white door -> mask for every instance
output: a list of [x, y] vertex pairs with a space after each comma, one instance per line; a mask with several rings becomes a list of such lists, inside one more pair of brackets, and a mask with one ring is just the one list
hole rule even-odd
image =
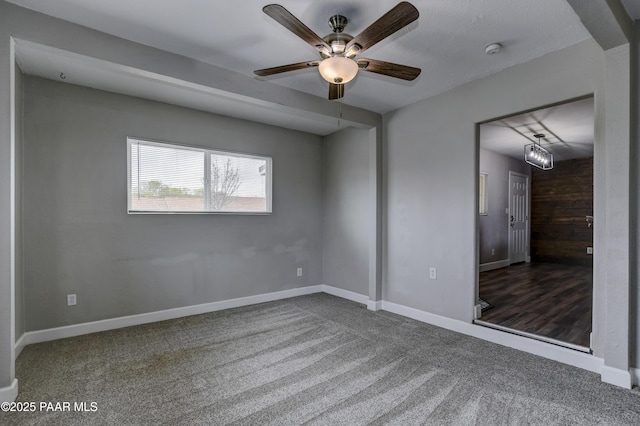
[[528, 193], [528, 176], [509, 171], [509, 263], [511, 264], [526, 261], [529, 243], [528, 232], [528, 213], [529, 208]]

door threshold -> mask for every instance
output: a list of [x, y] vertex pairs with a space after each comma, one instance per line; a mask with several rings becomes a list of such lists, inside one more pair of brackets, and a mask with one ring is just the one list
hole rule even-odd
[[587, 347], [566, 342], [547, 337], [534, 334], [491, 323], [477, 319], [472, 323], [485, 327], [494, 329], [516, 335], [529, 338], [559, 346], [578, 351], [590, 354], [592, 353], [591, 349]]

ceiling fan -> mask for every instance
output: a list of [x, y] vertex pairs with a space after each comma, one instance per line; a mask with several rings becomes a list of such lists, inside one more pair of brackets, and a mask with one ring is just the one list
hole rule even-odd
[[303, 62], [257, 70], [253, 72], [259, 76], [268, 76], [280, 73], [310, 68], [317, 66], [322, 77], [329, 82], [329, 99], [338, 99], [344, 97], [344, 84], [352, 80], [356, 75], [359, 69], [366, 71], [411, 81], [420, 75], [421, 69], [413, 67], [372, 59], [354, 58], [382, 40], [416, 20], [419, 16], [418, 10], [411, 4], [407, 2], [401, 2], [385, 14], [355, 37], [343, 32], [348, 22], [347, 18], [341, 15], [334, 15], [328, 21], [333, 32], [321, 38], [282, 6], [275, 4], [268, 5], [263, 8], [263, 12], [305, 41], [318, 51], [322, 59]]

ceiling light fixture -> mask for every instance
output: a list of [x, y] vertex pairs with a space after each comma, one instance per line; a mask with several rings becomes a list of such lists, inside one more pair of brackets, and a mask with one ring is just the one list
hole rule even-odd
[[524, 158], [527, 163], [543, 170], [549, 170], [553, 169], [553, 154], [539, 144], [541, 139], [546, 136], [543, 134], [534, 134], [533, 136], [538, 139], [537, 143], [528, 144], [524, 146]]
[[353, 59], [368, 49], [417, 20], [420, 12], [407, 1], [403, 0], [355, 37], [344, 32], [348, 19], [342, 15], [333, 15], [328, 21], [333, 33], [320, 37], [281, 5], [270, 4], [263, 7], [263, 12], [307, 43], [319, 53], [322, 61], [308, 61], [256, 70], [255, 74], [262, 77], [314, 67], [318, 67], [322, 78], [329, 82], [329, 100], [341, 99], [344, 95], [345, 83], [353, 80], [361, 69], [365, 71], [410, 81], [415, 79], [422, 73], [419, 68], [367, 58]]
[[319, 66], [319, 72], [324, 79], [330, 83], [337, 84], [343, 84], [352, 80], [357, 74], [359, 67], [357, 63], [353, 60], [342, 56], [334, 56], [322, 60]]

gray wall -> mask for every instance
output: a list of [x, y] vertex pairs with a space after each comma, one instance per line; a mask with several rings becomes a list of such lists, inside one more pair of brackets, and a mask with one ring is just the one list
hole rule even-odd
[[[481, 148], [479, 154], [479, 171], [488, 174], [487, 181], [487, 198], [488, 214], [479, 216], [479, 251], [480, 265], [509, 259], [508, 248], [508, 215], [504, 210], [509, 207], [509, 171], [530, 175], [530, 167], [522, 160], [518, 160]], [[495, 249], [495, 255], [491, 254], [491, 249]], [[482, 131], [480, 138], [482, 144]]]
[[[385, 126], [386, 246], [384, 295], [386, 300], [465, 322], [472, 322], [474, 297], [477, 293], [476, 210], [477, 151], [475, 147], [475, 124], [511, 114], [534, 109], [595, 93], [595, 121], [594, 194], [595, 216], [599, 224], [594, 228], [594, 354], [604, 359], [605, 366], [624, 371], [629, 368], [629, 356], [636, 352], [638, 343], [630, 333], [630, 324], [638, 309], [636, 301], [630, 302], [630, 276], [629, 214], [638, 215], [629, 203], [629, 127], [638, 120], [629, 116], [629, 45], [604, 52], [592, 39], [469, 83], [384, 116]], [[428, 280], [428, 267], [438, 267], [438, 280]], [[617, 380], [606, 369], [607, 380]]]
[[[117, 68], [121, 66], [165, 76], [208, 88], [209, 92], [219, 92], [225, 96], [282, 113], [299, 115], [306, 119], [325, 121], [335, 119], [335, 102], [257, 79], [252, 77], [139, 44], [44, 15], [0, 0], [0, 67], [7, 71], [14, 66], [12, 52], [14, 38], [106, 61]], [[15, 330], [13, 302], [15, 298], [12, 283], [12, 256], [16, 255], [11, 235], [14, 226], [12, 222], [11, 193], [15, 189], [12, 156], [12, 118], [9, 99], [14, 87], [8, 72], [1, 72], [0, 77], [0, 97], [6, 101], [0, 103], [0, 388], [1, 396], [11, 397], [11, 384], [15, 377], [13, 339]], [[382, 117], [378, 114], [344, 104], [342, 110], [342, 122], [380, 129]], [[298, 237], [300, 225], [297, 221], [291, 224], [278, 223], [281, 239]], [[279, 245], [276, 250], [283, 255], [297, 249], [286, 245]], [[129, 294], [121, 294], [122, 306], [127, 306], [131, 303], [126, 300]], [[166, 219], [153, 219], [161, 226]], [[295, 182], [285, 183], [285, 188], [295, 186]], [[218, 219], [236, 223], [239, 219]], [[300, 281], [312, 279], [313, 272]], [[316, 275], [320, 274], [321, 266], [318, 264]], [[251, 250], [244, 253], [251, 257]], [[380, 265], [377, 258], [373, 265]], [[248, 125], [255, 131], [257, 126]], [[270, 219], [275, 222], [280, 219]]]
[[[386, 202], [386, 271], [384, 295], [388, 301], [471, 323], [475, 301], [477, 260], [476, 253], [477, 185], [478, 163], [475, 132], [477, 123], [594, 93], [600, 84], [602, 52], [595, 42], [588, 40], [566, 49], [548, 54], [531, 62], [513, 67], [385, 115]], [[437, 280], [429, 280], [429, 267], [437, 267]]]
[[[11, 131], [12, 122], [10, 93], [13, 88], [9, 71], [14, 65], [11, 60], [10, 44], [8, 36], [0, 44], [0, 62], [3, 70], [0, 74], [0, 94], [2, 98], [0, 105], [0, 257], [0, 389], [11, 386], [15, 376], [13, 343], [14, 339], [12, 334], [15, 330], [14, 315], [12, 308], [12, 298], [15, 298], [12, 289], [11, 265], [13, 249], [11, 237], [12, 227], [12, 213], [11, 196], [13, 179], [11, 154], [12, 150]], [[3, 28], [2, 16], [0, 14], [0, 29]]]
[[[321, 283], [322, 263], [322, 138], [313, 135], [42, 79], [25, 75], [24, 194], [24, 239], [26, 330], [34, 330], [254, 295]], [[273, 156], [273, 215], [128, 215], [126, 189], [126, 136]], [[67, 293], [77, 293], [78, 306], [66, 307]], [[296, 277], [296, 267], [304, 267], [304, 276]]]
[[15, 340], [17, 341], [25, 331], [24, 316], [23, 268], [23, 237], [22, 214], [22, 191], [19, 189], [22, 187], [23, 143], [23, 76], [17, 64], [15, 68], [16, 113], [15, 120], [15, 133], [16, 145], [15, 149], [16, 161], [16, 170], [15, 174], [16, 178], [16, 204], [15, 227], [16, 240], [15, 253]]
[[631, 245], [631, 215], [639, 213], [630, 211], [630, 149], [631, 143], [630, 88], [630, 44], [624, 44], [604, 52], [601, 93], [596, 93], [595, 102], [594, 191], [594, 216], [600, 225], [594, 224], [594, 318], [593, 329], [594, 353], [604, 359], [604, 366], [622, 370], [628, 370], [633, 350], [637, 343], [630, 334], [631, 316], [638, 308], [630, 299], [631, 286], [638, 284], [630, 282], [631, 261], [630, 253]]
[[[14, 66], [12, 54], [13, 38], [47, 46], [90, 57], [131, 68], [173, 78], [209, 88], [213, 92], [219, 91], [225, 96], [282, 113], [299, 115], [306, 119], [325, 121], [335, 119], [335, 102], [257, 79], [235, 72], [139, 44], [28, 10], [0, 0], [0, 67], [7, 71]], [[15, 189], [11, 158], [12, 144], [12, 123], [10, 95], [14, 89], [9, 72], [1, 72], [0, 78], [0, 115], [0, 391], [10, 393], [9, 387], [15, 377], [13, 339], [15, 330], [13, 304], [15, 297], [12, 286], [11, 267], [12, 257], [15, 253], [11, 233], [15, 228], [12, 219], [11, 193]], [[376, 128], [377, 144], [380, 145], [382, 119], [379, 114], [344, 104], [342, 108], [342, 122]], [[277, 219], [270, 219], [277, 223], [282, 240], [299, 237], [301, 224], [305, 219], [299, 216], [300, 220], [290, 224], [283, 224]], [[127, 299], [131, 294], [120, 294], [124, 308], [115, 311], [128, 311], [131, 303]], [[277, 251], [283, 255], [297, 249], [286, 245], [277, 245]], [[162, 227], [166, 217], [153, 219], [158, 229]], [[262, 128], [252, 125], [247, 126], [262, 136]], [[231, 222], [235, 227], [241, 218], [217, 220]], [[379, 256], [372, 263], [377, 269], [381, 262]], [[312, 279], [315, 272], [311, 271], [302, 281]], [[267, 139], [272, 138], [274, 130], [266, 131]], [[295, 182], [283, 184], [285, 188], [295, 186]], [[321, 266], [318, 264], [316, 275], [320, 274]], [[282, 198], [284, 194], [276, 194], [276, 198]], [[251, 256], [251, 251], [246, 251], [244, 255]], [[194, 219], [206, 223], [207, 219]], [[287, 136], [285, 142], [294, 138]], [[225, 294], [235, 293], [235, 289]]]
[[631, 300], [635, 302], [636, 309], [631, 310], [633, 321], [631, 334], [636, 343], [634, 349], [632, 365], [640, 366], [640, 266], [640, 21], [636, 21], [633, 26], [633, 39], [631, 51], [631, 75], [637, 77], [632, 80], [631, 103], [632, 107], [631, 112], [632, 121], [631, 132], [631, 150], [630, 163], [632, 192], [631, 197], [631, 212], [636, 213], [631, 216], [632, 229], [636, 232], [632, 237], [631, 283], [636, 284], [631, 286]]
[[[475, 153], [474, 124], [517, 111], [522, 111], [596, 92], [596, 130], [604, 128], [603, 115], [610, 122], [604, 138], [596, 140], [596, 205], [609, 205], [611, 211], [629, 211], [624, 205], [630, 193], [619, 182], [626, 179], [629, 184], [628, 155], [610, 156], [629, 139], [619, 138], [620, 130], [638, 126], [637, 113], [629, 120], [624, 113], [629, 104], [619, 100], [617, 89], [626, 89], [618, 77], [630, 75], [622, 53], [621, 66], [603, 78], [603, 68], [617, 59], [604, 54], [591, 40], [466, 85], [385, 116], [389, 129], [385, 130], [385, 210], [385, 299], [470, 322], [476, 263], [475, 238], [477, 157]], [[153, 49], [52, 18], [0, 1], [0, 65], [7, 71], [11, 68], [10, 43], [11, 36], [220, 89], [230, 94], [251, 97], [274, 108], [290, 109], [320, 117], [333, 117], [335, 105], [325, 100], [165, 52]], [[10, 385], [14, 375], [11, 342], [13, 327], [11, 304], [11, 212], [9, 200], [12, 187], [9, 95], [12, 89], [8, 71], [0, 74], [0, 131], [0, 388]], [[595, 229], [596, 288], [594, 294], [594, 332], [602, 336], [621, 327], [626, 314], [610, 315], [611, 321], [605, 322], [605, 313], [614, 313], [616, 306], [628, 306], [628, 291], [624, 289], [626, 267], [601, 261], [607, 251], [613, 259], [629, 253], [623, 235], [629, 236], [628, 222], [622, 220], [614, 233], [605, 232], [604, 226]], [[377, 115], [343, 105], [343, 118], [379, 126]], [[615, 281], [621, 298], [612, 298], [599, 284]], [[608, 346], [623, 358], [627, 357], [626, 345], [618, 351], [618, 336], [613, 333]], [[439, 267], [438, 281], [428, 281], [424, 272], [430, 265]], [[162, 231], [167, 217], [153, 219], [156, 234]], [[99, 225], [119, 232], [126, 226], [120, 222]], [[596, 339], [596, 355], [601, 357], [604, 338]], [[100, 246], [120, 248], [109, 237]], [[128, 307], [130, 294], [122, 294], [120, 303]], [[602, 223], [608, 219], [601, 210], [595, 213]], [[619, 157], [626, 157], [627, 167], [619, 167]], [[631, 312], [637, 319], [637, 303], [631, 303]], [[631, 211], [636, 223], [638, 214], [637, 205]], [[631, 75], [638, 82], [637, 64]], [[197, 234], [193, 243], [204, 245]], [[606, 299], [606, 310], [597, 304]], [[209, 223], [201, 217], [195, 221]], [[278, 252], [287, 252], [279, 245]], [[630, 344], [637, 348], [637, 339]]]
[[370, 207], [369, 174], [369, 129], [348, 128], [325, 137], [324, 173], [323, 266], [323, 283], [329, 285], [368, 296], [368, 280], [370, 227], [368, 211]]

